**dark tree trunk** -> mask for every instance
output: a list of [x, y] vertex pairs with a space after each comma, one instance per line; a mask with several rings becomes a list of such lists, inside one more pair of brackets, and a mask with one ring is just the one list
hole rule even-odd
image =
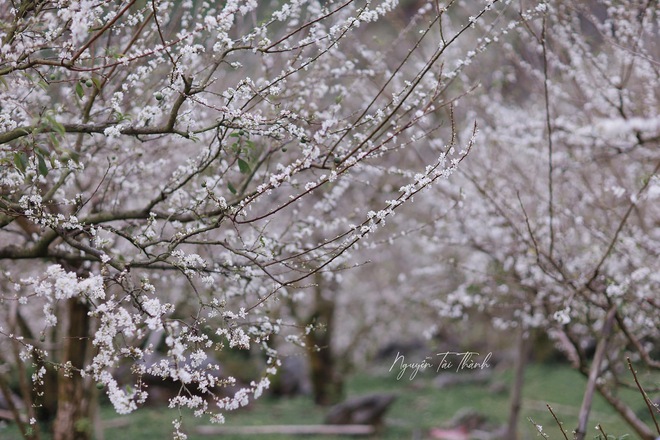
[[521, 322], [518, 338], [517, 355], [515, 363], [515, 369], [511, 393], [509, 416], [507, 426], [506, 438], [512, 440], [517, 440], [518, 436], [517, 427], [520, 414], [525, 369], [529, 354], [529, 343], [528, 336], [526, 336], [524, 327]]
[[324, 295], [324, 291], [327, 287], [321, 275], [317, 274], [315, 281], [316, 285], [314, 294], [314, 311], [306, 324], [314, 326], [312, 330], [307, 334], [307, 347], [310, 364], [311, 379], [315, 403], [319, 405], [332, 405], [340, 401], [343, 395], [343, 378], [339, 370], [332, 348], [332, 338], [334, 327], [335, 302]]
[[[66, 306], [68, 321], [63, 342], [61, 362], [66, 365], [58, 371], [57, 412], [53, 428], [53, 440], [91, 440], [91, 418], [88, 410], [91, 406], [89, 400], [90, 396], [86, 393], [84, 379], [77, 370], [84, 368], [90, 327], [87, 305], [75, 298], [67, 300]], [[66, 367], [70, 365], [71, 369]]]

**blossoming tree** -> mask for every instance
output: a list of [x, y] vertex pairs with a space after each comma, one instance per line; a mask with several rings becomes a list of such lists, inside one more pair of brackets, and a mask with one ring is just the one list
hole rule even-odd
[[[504, 329], [540, 330], [549, 336], [570, 361], [588, 379], [584, 399], [577, 417], [576, 438], [585, 438], [592, 395], [598, 391], [628, 422], [639, 438], [652, 439], [659, 434], [644, 423], [617, 390], [624, 388], [638, 389], [628, 363], [629, 358], [640, 371], [657, 371], [660, 366], [657, 356], [660, 329], [658, 203], [660, 185], [658, 63], [658, 14], [652, 2], [578, 2], [558, 1], [506, 14], [512, 23], [522, 19], [523, 26], [513, 25], [498, 47], [484, 56], [498, 56], [497, 67], [484, 72], [479, 62], [463, 71], [465, 80], [480, 84], [484, 92], [471, 94], [463, 103], [466, 118], [479, 121], [481, 141], [490, 147], [476, 150], [462, 170], [464, 193], [458, 194], [456, 180], [450, 189], [461, 209], [452, 210], [433, 232], [447, 247], [464, 250], [455, 261], [466, 279], [461, 289], [432, 301], [443, 316], [461, 315], [470, 310], [488, 311], [494, 326]], [[645, 408], [645, 396], [637, 402]]]
[[[3, 2], [0, 30], [0, 259], [2, 263], [1, 362], [14, 372], [28, 419], [11, 399], [6, 369], [0, 376], [1, 389], [25, 438], [39, 437], [38, 419], [51, 422], [55, 439], [88, 438], [95, 392], [103, 390], [119, 413], [130, 413], [148, 399], [147, 376], [169, 379], [180, 387], [169, 406], [193, 408], [196, 416], [208, 414], [216, 421], [263, 392], [279, 362], [270, 342], [285, 323], [268, 315], [271, 304], [290, 295], [312, 275], [342, 267], [348, 251], [421, 190], [448, 176], [466, 155], [473, 139], [459, 147], [454, 138], [432, 148], [433, 159], [402, 174], [407, 180], [389, 199], [372, 198], [346, 218], [336, 219], [332, 209], [366, 168], [396, 164], [409, 145], [434, 129], [421, 122], [451, 104], [447, 91], [452, 78], [440, 73], [445, 54], [498, 2], [487, 2], [463, 23], [445, 28], [445, 7], [428, 5], [414, 25], [392, 34], [372, 25], [395, 10], [396, 1], [284, 2], [230, 1], [221, 3], [191, 1], [37, 1]], [[235, 381], [214, 358], [214, 351], [261, 348], [267, 357], [261, 380], [225, 391]], [[180, 420], [174, 421], [175, 435], [183, 437]], [[432, 45], [422, 44], [439, 32], [441, 39]], [[116, 375], [123, 367], [130, 375]], [[330, 190], [331, 197], [316, 196]]]

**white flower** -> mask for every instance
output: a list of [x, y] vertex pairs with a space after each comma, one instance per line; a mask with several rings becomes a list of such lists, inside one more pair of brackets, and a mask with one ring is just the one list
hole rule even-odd
[[110, 126], [104, 130], [104, 135], [109, 138], [117, 138], [121, 136], [121, 131], [119, 126]]
[[570, 313], [571, 309], [568, 305], [566, 308], [559, 310], [554, 313], [553, 318], [558, 322], [563, 325], [565, 325], [571, 322], [571, 320]]

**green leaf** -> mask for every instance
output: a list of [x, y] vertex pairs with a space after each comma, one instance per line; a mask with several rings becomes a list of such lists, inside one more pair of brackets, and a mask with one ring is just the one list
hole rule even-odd
[[23, 152], [16, 152], [18, 153], [14, 153], [14, 163], [19, 170], [23, 173], [25, 173], [27, 165], [27, 155]]
[[69, 150], [69, 158], [72, 160], [77, 164], [79, 164], [80, 154], [73, 150]]
[[239, 168], [241, 173], [245, 174], [249, 174], [251, 171], [251, 169], [248, 163], [244, 160], [240, 158], [238, 158], [238, 162]]
[[50, 152], [48, 150], [43, 147], [39, 146], [35, 146], [35, 153], [38, 155], [45, 156], [49, 156], [50, 154]]
[[114, 117], [115, 115], [116, 122], [120, 122], [126, 120], [132, 120], [132, 118], [130, 114], [123, 114], [118, 112], [114, 112]]
[[79, 82], [77, 82], [75, 87], [75, 91], [79, 99], [83, 99], [82, 98], [84, 95], [84, 90], [82, 84]]
[[237, 195], [237, 191], [236, 189], [230, 181], [227, 185], [228, 188], [231, 193], [235, 195], [236, 193]]
[[59, 140], [57, 136], [53, 133], [50, 133], [48, 136], [52, 145], [56, 151], [60, 152], [59, 144]]
[[41, 154], [37, 154], [38, 166], [39, 173], [43, 176], [47, 176], [49, 171], [43, 156]]

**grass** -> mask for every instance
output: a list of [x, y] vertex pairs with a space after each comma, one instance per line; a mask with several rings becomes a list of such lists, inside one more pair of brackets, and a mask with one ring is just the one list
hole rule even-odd
[[[486, 415], [493, 424], [504, 424], [508, 414], [508, 390], [498, 393], [489, 391], [489, 385], [479, 384], [458, 385], [443, 389], [434, 388], [432, 382], [435, 373], [428, 371], [412, 380], [405, 378], [397, 381], [394, 373], [384, 372], [380, 374], [359, 374], [349, 380], [346, 391], [349, 396], [377, 392], [397, 393], [398, 398], [387, 413], [385, 429], [375, 439], [409, 439], [416, 435], [423, 435], [429, 428], [441, 426], [463, 408], [472, 408]], [[543, 426], [552, 439], [564, 439], [545, 405], [550, 404], [569, 434], [575, 426], [585, 384], [584, 378], [565, 365], [531, 365], [526, 372], [523, 406], [519, 429], [522, 439], [539, 438], [528, 418]], [[227, 426], [294, 424], [322, 424], [326, 409], [314, 406], [309, 398], [303, 397], [277, 399], [265, 396], [249, 407], [227, 415]], [[111, 424], [119, 422], [119, 426], [105, 428], [105, 439], [127, 438], [138, 440], [158, 440], [171, 438], [172, 420], [179, 415], [178, 411], [161, 408], [145, 408], [125, 418], [118, 417], [110, 408], [104, 408], [102, 415], [105, 422]], [[600, 397], [596, 396], [591, 415], [588, 439], [598, 438], [594, 427], [599, 423], [612, 435], [634, 434]], [[188, 413], [184, 413], [183, 426], [189, 434], [189, 440], [208, 440], [215, 437], [194, 435], [195, 426], [209, 423], [207, 419], [195, 419]], [[636, 392], [619, 394], [639, 410], [646, 408]], [[291, 438], [287, 436], [256, 436], [222, 435], [223, 439], [231, 440], [264, 438], [279, 440]], [[511, 371], [495, 372], [492, 382], [511, 383]], [[13, 427], [0, 429], [0, 437], [4, 440], [20, 439]], [[296, 439], [316, 439], [333, 440], [341, 437], [323, 436], [296, 436]]]

